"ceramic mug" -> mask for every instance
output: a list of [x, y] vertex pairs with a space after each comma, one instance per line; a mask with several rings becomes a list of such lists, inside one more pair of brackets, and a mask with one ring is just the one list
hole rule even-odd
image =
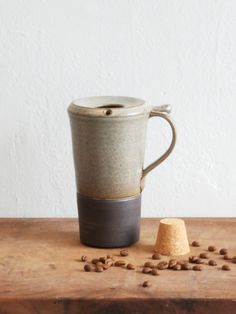
[[[169, 116], [170, 106], [166, 105], [158, 107], [149, 107], [143, 100], [131, 97], [111, 96], [92, 97], [75, 100], [69, 107], [68, 111], [70, 118], [75, 169], [76, 175], [78, 208], [80, 220], [80, 237], [82, 242], [89, 245], [106, 247], [123, 246], [136, 242], [139, 237], [139, 226], [141, 202], [141, 193], [144, 187], [144, 180], [146, 175], [169, 156], [173, 149], [176, 141], [176, 133], [174, 125]], [[167, 121], [171, 127], [172, 133], [172, 141], [166, 152], [147, 167], [143, 169], [147, 123], [150, 117], [159, 117]], [[109, 240], [106, 235], [112, 230], [118, 234], [114, 240]]]

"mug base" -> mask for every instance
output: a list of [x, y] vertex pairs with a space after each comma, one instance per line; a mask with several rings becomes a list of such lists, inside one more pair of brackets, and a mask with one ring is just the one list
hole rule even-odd
[[141, 194], [133, 197], [109, 200], [103, 200], [90, 198], [77, 193], [77, 199], [79, 219], [80, 235], [80, 240], [83, 244], [94, 247], [105, 248], [125, 247], [133, 244], [139, 240], [140, 230], [141, 202]]

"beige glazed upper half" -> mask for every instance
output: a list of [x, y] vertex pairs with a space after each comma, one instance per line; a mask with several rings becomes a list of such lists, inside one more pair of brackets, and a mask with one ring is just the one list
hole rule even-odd
[[[140, 194], [143, 186], [143, 180], [146, 174], [164, 160], [171, 152], [175, 144], [176, 136], [174, 126], [169, 117], [169, 106], [152, 107], [148, 107], [143, 100], [129, 97], [122, 97], [104, 96], [102, 97], [93, 97], [76, 100], [69, 106], [68, 110], [70, 118], [74, 159], [77, 185], [77, 191], [84, 196], [100, 199], [113, 199], [130, 197]], [[168, 121], [171, 126], [173, 136], [171, 144], [166, 152], [157, 160], [145, 169], [143, 167], [145, 148], [145, 141], [148, 118], [154, 116], [158, 116]]]

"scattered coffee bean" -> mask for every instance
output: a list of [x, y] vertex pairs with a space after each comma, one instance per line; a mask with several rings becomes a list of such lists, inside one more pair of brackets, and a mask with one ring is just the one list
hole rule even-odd
[[189, 262], [192, 263], [197, 263], [195, 262], [199, 259], [198, 258], [197, 256], [189, 256]]
[[128, 251], [126, 250], [121, 250], [120, 253], [121, 256], [128, 256]]
[[150, 287], [151, 285], [149, 281], [144, 281], [142, 286], [145, 287]]
[[148, 261], [149, 262], [145, 262], [144, 265], [144, 267], [147, 267], [154, 268], [155, 266], [153, 263]]
[[178, 270], [176, 271], [181, 270], [181, 265], [179, 264], [175, 264], [177, 265], [174, 265], [172, 269], [174, 270]]
[[232, 259], [232, 263], [235, 263], [236, 265], [236, 256], [233, 256]]
[[228, 271], [232, 270], [231, 269], [229, 265], [222, 265], [222, 270]]
[[209, 259], [209, 255], [205, 252], [201, 253], [200, 253], [199, 257], [205, 259]]
[[103, 263], [99, 261], [99, 262], [96, 263], [96, 266], [103, 266]]
[[151, 273], [152, 269], [153, 268], [148, 267], [144, 267], [142, 270], [142, 273], [146, 274]]
[[204, 261], [202, 259], [198, 258], [195, 260], [196, 265], [197, 264], [204, 264]]
[[87, 264], [85, 264], [84, 267], [84, 271], [88, 272], [92, 271], [92, 269], [91, 265]]
[[135, 268], [135, 266], [133, 264], [129, 263], [127, 265], [127, 269], [132, 270], [136, 269]]
[[87, 261], [87, 256], [83, 255], [81, 257], [81, 261], [83, 261], [83, 262]]
[[113, 256], [110, 254], [108, 254], [107, 257], [107, 259], [113, 259]]
[[95, 269], [96, 272], [103, 272], [104, 269], [102, 268], [104, 267], [96, 264]]
[[224, 260], [231, 260], [232, 258], [230, 255], [226, 254], [223, 256]]
[[181, 270], [190, 270], [191, 269], [191, 265], [189, 263], [185, 262], [186, 263], [181, 264]]
[[199, 264], [203, 264], [203, 261], [199, 258], [196, 256], [191, 256], [190, 255], [189, 260], [190, 263]]
[[213, 266], [217, 266], [217, 264], [215, 260], [209, 260], [208, 265]]
[[212, 252], [216, 251], [216, 247], [212, 245], [211, 245], [209, 246], [208, 247], [208, 251]]
[[170, 259], [172, 260], [169, 260], [168, 268], [171, 269], [176, 265], [177, 265], [178, 261], [174, 259]]
[[159, 270], [163, 270], [168, 268], [168, 262], [164, 261], [161, 261], [163, 262], [159, 262], [157, 265], [157, 267]]
[[119, 260], [115, 262], [114, 265], [115, 266], [119, 266], [117, 267], [124, 266], [125, 266], [126, 262], [122, 260]]
[[202, 267], [199, 265], [194, 265], [192, 269], [195, 271], [202, 271]]
[[105, 263], [107, 258], [105, 257], [100, 257], [99, 260], [100, 262]]
[[111, 265], [106, 264], [102, 264], [103, 269], [106, 270], [111, 267], [109, 266]]
[[221, 255], [225, 255], [229, 252], [228, 251], [226, 248], [222, 248], [222, 250], [221, 248], [219, 252], [220, 254]]
[[161, 255], [157, 253], [156, 253], [152, 255], [152, 259], [157, 260], [161, 259]]
[[92, 262], [91, 260], [92, 264], [97, 264], [95, 263], [99, 262], [99, 259], [95, 258], [93, 260], [92, 258]]
[[197, 241], [193, 241], [192, 244], [193, 247], [200, 247], [200, 243]]
[[159, 274], [158, 270], [153, 268], [151, 272], [151, 274], [155, 276], [159, 275]]
[[107, 260], [106, 258], [105, 264], [109, 266], [109, 267], [113, 265], [113, 260], [108, 258]]

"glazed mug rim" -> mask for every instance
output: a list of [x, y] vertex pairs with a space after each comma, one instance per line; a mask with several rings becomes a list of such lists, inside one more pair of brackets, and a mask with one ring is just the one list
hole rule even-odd
[[130, 97], [126, 96], [94, 96], [92, 97], [80, 98], [73, 101], [68, 108], [69, 115], [75, 116], [80, 115], [102, 117], [111, 117], [125, 116], [136, 115], [145, 113], [145, 114], [150, 112], [150, 108], [147, 107], [145, 101], [139, 98]]

